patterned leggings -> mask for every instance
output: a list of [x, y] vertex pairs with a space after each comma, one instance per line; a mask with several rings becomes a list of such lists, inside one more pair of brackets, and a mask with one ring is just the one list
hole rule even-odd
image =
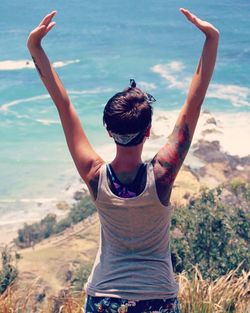
[[102, 297], [96, 297], [88, 296], [86, 302], [85, 309], [85, 313], [180, 313], [179, 308], [179, 303], [177, 298], [173, 298], [164, 300], [163, 299], [145, 300], [136, 301], [132, 300], [127, 300], [118, 298]]

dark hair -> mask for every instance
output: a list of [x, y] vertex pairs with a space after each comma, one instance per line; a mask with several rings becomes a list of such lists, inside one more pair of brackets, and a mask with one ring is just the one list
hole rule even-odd
[[148, 96], [137, 87], [129, 87], [123, 91], [116, 94], [108, 101], [104, 109], [103, 118], [103, 122], [107, 129], [112, 132], [119, 134], [131, 134], [144, 131], [151, 125], [153, 109], [149, 101], [148, 100]]

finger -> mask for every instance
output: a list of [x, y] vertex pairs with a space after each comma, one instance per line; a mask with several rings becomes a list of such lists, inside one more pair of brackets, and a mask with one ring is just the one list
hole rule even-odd
[[[189, 13], [191, 12], [185, 9], [184, 8], [182, 13], [187, 17], [187, 19], [197, 26], [200, 26], [203, 22], [202, 20], [195, 15], [191, 13]], [[180, 10], [182, 11], [181, 8]]]
[[56, 12], [55, 10], [51, 12], [44, 17], [41, 23], [45, 22], [46, 21], [50, 18], [54, 16], [57, 12], [57, 10]]
[[195, 23], [195, 22], [197, 18], [194, 14], [190, 13], [190, 11], [186, 9], [182, 8], [180, 8], [180, 11], [185, 15], [187, 19], [193, 23]]
[[39, 25], [48, 25], [56, 14], [58, 12], [56, 11], [52, 11], [52, 12], [45, 16], [42, 21], [41, 21]]
[[42, 20], [39, 25], [39, 26], [44, 25], [44, 24], [50, 16], [51, 14], [51, 13], [47, 15], [42, 19]]
[[181, 11], [179, 12], [182, 12], [185, 16], [191, 13], [186, 9], [182, 8], [178, 9]]
[[48, 26], [51, 21], [55, 15], [56, 13], [56, 11], [51, 12], [47, 17], [45, 17], [43, 24], [44, 25]]
[[52, 22], [47, 26], [46, 31], [46, 35], [56, 24], [56, 22]]
[[46, 30], [46, 26], [44, 25], [42, 25], [37, 27], [30, 33], [35, 34], [39, 34], [39, 35], [45, 31]]

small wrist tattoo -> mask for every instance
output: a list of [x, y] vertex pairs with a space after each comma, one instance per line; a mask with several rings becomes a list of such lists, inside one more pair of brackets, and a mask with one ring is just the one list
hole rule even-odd
[[44, 78], [44, 76], [41, 71], [37, 64], [37, 63], [34, 57], [32, 56], [33, 61], [38, 72], [41, 78]]

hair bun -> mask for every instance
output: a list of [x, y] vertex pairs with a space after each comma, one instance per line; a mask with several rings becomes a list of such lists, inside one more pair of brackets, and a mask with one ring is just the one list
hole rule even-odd
[[130, 79], [130, 87], [132, 88], [136, 88], [136, 83], [134, 79]]

